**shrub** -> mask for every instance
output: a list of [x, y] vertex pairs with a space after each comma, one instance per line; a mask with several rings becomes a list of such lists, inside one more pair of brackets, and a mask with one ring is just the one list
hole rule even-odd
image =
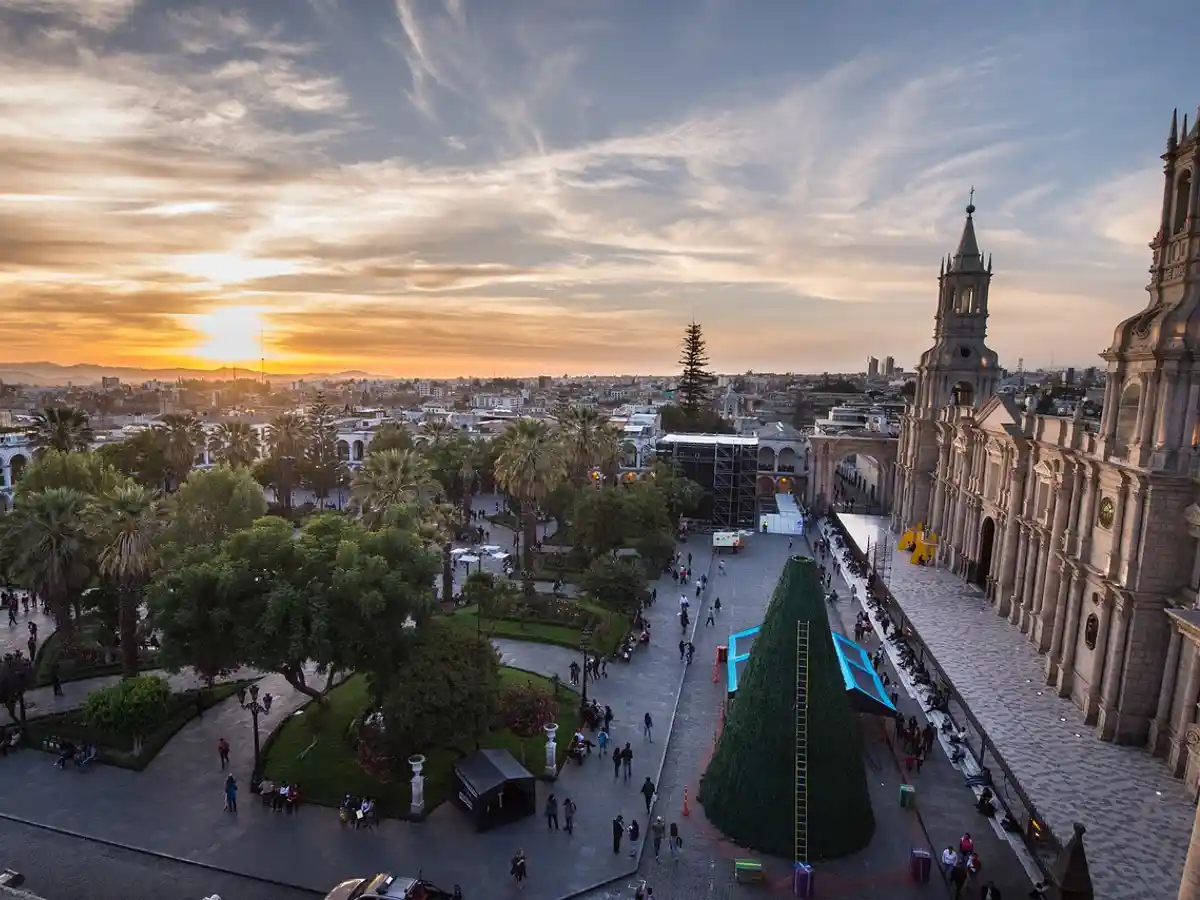
[[623, 558], [618, 559], [604, 558], [596, 561], [589, 568], [581, 587], [604, 607], [619, 613], [632, 616], [645, 589], [646, 579], [642, 565], [635, 561]]
[[102, 732], [133, 737], [140, 737], [149, 734], [165, 723], [172, 713], [172, 693], [166, 679], [158, 676], [138, 676], [98, 690], [88, 695], [82, 709], [83, 720], [87, 726]]
[[531, 737], [542, 733], [543, 726], [554, 722], [557, 714], [557, 704], [553, 692], [533, 684], [517, 684], [509, 687], [502, 692], [499, 700], [500, 720], [502, 726], [523, 737]]

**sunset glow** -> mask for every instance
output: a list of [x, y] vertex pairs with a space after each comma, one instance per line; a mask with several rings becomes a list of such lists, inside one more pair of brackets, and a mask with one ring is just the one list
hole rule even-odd
[[259, 309], [235, 306], [218, 308], [209, 313], [186, 317], [189, 326], [202, 337], [201, 342], [184, 350], [185, 355], [205, 362], [222, 364], [243, 363], [260, 360], [260, 338], [267, 325]]

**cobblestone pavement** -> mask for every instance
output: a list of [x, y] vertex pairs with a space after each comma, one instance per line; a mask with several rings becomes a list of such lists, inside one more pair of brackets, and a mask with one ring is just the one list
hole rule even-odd
[[[891, 591], [1025, 790], [1055, 832], [1065, 841], [1075, 820], [1088, 826], [1086, 844], [1096, 894], [1109, 900], [1173, 900], [1177, 893], [1195, 812], [1181, 782], [1173, 778], [1165, 766], [1142, 750], [1101, 741], [1075, 705], [1046, 689], [1043, 662], [1022, 634], [988, 604], [981, 592], [945, 570], [910, 565], [906, 555], [895, 552], [890, 579]], [[888, 540], [894, 548], [898, 537], [886, 534], [886, 518], [846, 515], [841, 519], [856, 542]]]
[[24, 888], [47, 900], [198, 900], [216, 893], [224, 900], [317, 900], [324, 895], [311, 891], [275, 886], [233, 875], [104, 845], [0, 819], [0, 869], [11, 868], [26, 877]]
[[55, 621], [48, 615], [40, 611], [32, 611], [26, 615], [23, 606], [18, 605], [17, 625], [9, 625], [8, 610], [0, 609], [0, 658], [8, 653], [18, 651], [28, 657], [28, 622], [34, 622], [38, 630], [38, 645], [56, 629]]

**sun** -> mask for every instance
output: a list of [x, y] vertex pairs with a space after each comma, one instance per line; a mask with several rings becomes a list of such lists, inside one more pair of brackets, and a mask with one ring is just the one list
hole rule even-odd
[[186, 351], [191, 356], [208, 361], [222, 363], [233, 363], [257, 360], [261, 357], [261, 338], [266, 326], [262, 312], [259, 308], [246, 306], [223, 306], [203, 314], [186, 316], [187, 323], [201, 338], [200, 342]]

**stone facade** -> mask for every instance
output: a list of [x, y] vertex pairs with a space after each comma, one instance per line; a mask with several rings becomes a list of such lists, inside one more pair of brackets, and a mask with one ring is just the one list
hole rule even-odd
[[939, 537], [938, 562], [983, 587], [998, 614], [1007, 618], [1042, 653], [1047, 683], [1077, 704], [1104, 740], [1146, 746], [1182, 777], [1189, 761], [1188, 735], [1196, 721], [1200, 689], [1200, 613], [1195, 610], [1200, 582], [1200, 509], [1195, 474], [1200, 468], [1200, 177], [1200, 132], [1186, 128], [1173, 123], [1166, 153], [1161, 227], [1154, 241], [1148, 306], [1117, 326], [1111, 347], [1101, 355], [1109, 367], [1104, 412], [1100, 425], [1024, 412], [1007, 396], [994, 394], [999, 362], [985, 344], [991, 267], [978, 251], [971, 206], [957, 253], [942, 265], [934, 345], [920, 360], [917, 392], [902, 421], [892, 524], [897, 531], [922, 522]]

